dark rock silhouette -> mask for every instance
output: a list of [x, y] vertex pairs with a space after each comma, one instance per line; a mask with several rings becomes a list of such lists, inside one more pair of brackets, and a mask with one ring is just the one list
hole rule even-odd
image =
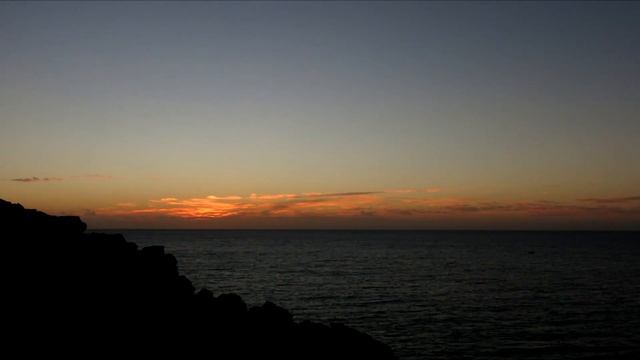
[[77, 217], [57, 217], [23, 207], [0, 199], [0, 225], [5, 269], [3, 279], [3, 325], [9, 331], [3, 342], [19, 348], [22, 354], [45, 349], [50, 354], [91, 355], [95, 353], [82, 353], [79, 349], [88, 348], [101, 354], [154, 356], [175, 354], [185, 357], [205, 356], [217, 359], [395, 359], [389, 347], [362, 333], [341, 324], [324, 325], [307, 321], [296, 323], [288, 311], [270, 302], [250, 309], [237, 294], [223, 294], [216, 296], [206, 288], [196, 292], [190, 281], [178, 273], [176, 257], [165, 253], [162, 246], [153, 246], [140, 249], [121, 235], [86, 233], [86, 225]]

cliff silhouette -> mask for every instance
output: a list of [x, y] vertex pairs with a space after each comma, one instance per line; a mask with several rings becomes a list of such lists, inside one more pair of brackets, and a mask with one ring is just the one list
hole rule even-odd
[[24, 354], [44, 350], [51, 355], [94, 355], [98, 354], [159, 356], [172, 354], [187, 357], [203, 356], [221, 359], [396, 359], [389, 347], [367, 335], [341, 324], [326, 325], [307, 321], [295, 322], [288, 311], [270, 302], [248, 309], [244, 301], [237, 294], [221, 294], [217, 296], [207, 289], [196, 291], [189, 279], [179, 274], [175, 257], [159, 246], [140, 248], [120, 235], [87, 233], [85, 223], [73, 216], [52, 216], [0, 199], [0, 229], [2, 233], [3, 263], [6, 267], [3, 288], [4, 328], [10, 330], [3, 341]]

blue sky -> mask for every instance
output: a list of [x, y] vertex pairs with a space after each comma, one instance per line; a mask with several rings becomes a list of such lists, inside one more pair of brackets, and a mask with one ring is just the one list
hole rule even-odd
[[[142, 211], [161, 198], [198, 199], [211, 195], [333, 193], [438, 188], [451, 200], [508, 202], [551, 201], [569, 203], [586, 198], [624, 198], [639, 195], [640, 80], [639, 3], [419, 2], [240, 2], [85, 2], [0, 3], [0, 93], [0, 196], [60, 213], [111, 208], [116, 203], [132, 203]], [[62, 179], [55, 181], [10, 181], [35, 177]], [[486, 227], [495, 224], [495, 214], [487, 214]]]

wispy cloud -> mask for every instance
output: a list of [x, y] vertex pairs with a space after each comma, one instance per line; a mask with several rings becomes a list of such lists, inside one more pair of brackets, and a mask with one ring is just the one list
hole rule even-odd
[[329, 197], [341, 197], [358, 196], [376, 194], [380, 194], [384, 192], [353, 192], [331, 193], [309, 192], [310, 193], [294, 194], [269, 194], [259, 195], [253, 192], [250, 196], [250, 199], [265, 200], [295, 199], [309, 198], [322, 197], [324, 198]]
[[275, 194], [259, 195], [255, 193], [250, 194], [250, 199], [255, 200], [271, 200], [288, 199], [295, 198], [299, 196], [300, 195], [292, 194]]
[[634, 217], [640, 216], [640, 204], [635, 204], [640, 198], [634, 196], [611, 199], [586, 199], [570, 202], [541, 200], [521, 201], [497, 201], [460, 197], [443, 197], [435, 191], [427, 191], [423, 189], [415, 192], [395, 191], [367, 191], [328, 193], [317, 192], [239, 195], [212, 195], [190, 198], [182, 198], [171, 196], [151, 200], [143, 206], [127, 203], [121, 203], [116, 206], [94, 210], [98, 216], [149, 218], [170, 218], [186, 220], [212, 220], [226, 218], [246, 219], [269, 218], [309, 219], [346, 218], [391, 219], [418, 221], [427, 221], [434, 219], [474, 219], [491, 218], [498, 219], [511, 218], [528, 219], [550, 217], [572, 219], [600, 218], [609, 216]]
[[122, 203], [117, 203], [116, 206], [119, 207], [136, 207], [136, 204], [131, 202], [124, 202]]
[[219, 197], [214, 195], [211, 195], [207, 196], [207, 199], [216, 200], [240, 200], [243, 198], [240, 196], [225, 196]]
[[[333, 193], [329, 193], [325, 194], [321, 193], [314, 193], [313, 197], [342, 197], [357, 196], [368, 195], [377, 194], [381, 194], [384, 192], [376, 192], [372, 191], [370, 192], [351, 192]], [[308, 195], [311, 196], [313, 195]]]
[[293, 216], [308, 215], [321, 216], [325, 215], [338, 216], [356, 215], [365, 213], [370, 214], [373, 206], [382, 200], [376, 195], [383, 193], [377, 192], [345, 192], [343, 193], [313, 193], [291, 194], [259, 194], [253, 193], [248, 196], [220, 196], [212, 195], [196, 198], [182, 199], [174, 197], [168, 197], [150, 200], [147, 206], [140, 208], [132, 208], [123, 204], [109, 208], [97, 209], [98, 213], [106, 215], [137, 215], [152, 214], [176, 217], [197, 219], [218, 218], [241, 215], [248, 216]]
[[631, 202], [640, 202], [640, 196], [630, 196], [628, 197], [621, 197], [599, 198], [592, 198], [580, 199], [580, 201], [585, 202], [595, 203], [602, 204], [628, 203]]
[[43, 182], [60, 181], [72, 179], [97, 180], [108, 180], [114, 178], [110, 175], [94, 174], [86, 174], [84, 175], [75, 175], [63, 177], [36, 177], [36, 176], [21, 178], [16, 178], [10, 179], [10, 181], [26, 183]]
[[18, 182], [28, 183], [39, 182], [60, 181], [64, 179], [61, 178], [51, 177], [44, 177], [42, 178], [33, 176], [33, 177], [22, 178], [18, 178], [10, 179], [11, 181]]
[[434, 187], [428, 187], [430, 188], [414, 189], [409, 188], [407, 189], [390, 189], [385, 191], [385, 193], [396, 194], [400, 194], [421, 193], [437, 193], [442, 192], [442, 188]]
[[386, 193], [395, 194], [405, 194], [414, 193], [418, 190], [414, 189], [390, 189], [385, 191]]

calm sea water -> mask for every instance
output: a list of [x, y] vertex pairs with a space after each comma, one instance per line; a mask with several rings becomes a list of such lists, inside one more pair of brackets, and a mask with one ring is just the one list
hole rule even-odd
[[365, 332], [390, 345], [401, 359], [458, 359], [541, 358], [546, 359], [623, 358], [640, 358], [640, 233], [507, 232], [349, 231], [118, 231], [140, 246], [163, 245], [178, 258], [180, 271], [189, 277], [197, 288], [206, 286], [216, 294], [231, 292], [239, 294], [251, 306], [268, 300], [289, 309], [297, 320], [307, 319], [322, 322], [341, 322]]

